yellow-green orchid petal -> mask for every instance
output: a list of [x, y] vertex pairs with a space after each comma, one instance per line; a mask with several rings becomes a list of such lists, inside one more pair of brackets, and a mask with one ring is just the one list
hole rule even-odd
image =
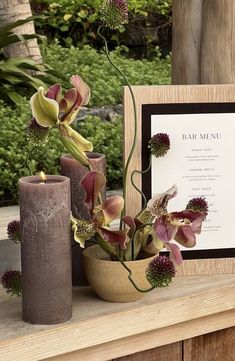
[[79, 161], [78, 162], [86, 167], [87, 167], [90, 165], [89, 160], [86, 155], [85, 153], [80, 151], [78, 146], [70, 139], [66, 137], [62, 136], [60, 139], [63, 144], [75, 160]]
[[95, 235], [95, 230], [93, 224], [87, 221], [77, 219], [72, 216], [71, 215], [71, 219], [72, 229], [74, 233], [74, 240], [79, 243], [82, 248], [86, 247], [85, 246], [85, 242]]
[[59, 106], [56, 100], [47, 98], [44, 94], [45, 94], [45, 89], [41, 86], [36, 93], [31, 97], [30, 102], [32, 110], [32, 114], [35, 119], [36, 119], [37, 123], [43, 127], [50, 127], [54, 126], [59, 123]]
[[81, 152], [85, 152], [90, 151], [90, 153], [93, 149], [93, 144], [89, 141], [87, 140], [83, 137], [77, 132], [69, 126], [65, 124], [62, 125], [66, 132], [69, 138], [71, 138], [77, 146]]
[[76, 118], [78, 113], [80, 109], [80, 108], [74, 111], [71, 111], [66, 117], [63, 121], [63, 124], [68, 125], [72, 124]]

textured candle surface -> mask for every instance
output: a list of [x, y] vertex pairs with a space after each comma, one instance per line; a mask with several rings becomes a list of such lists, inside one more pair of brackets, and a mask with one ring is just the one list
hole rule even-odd
[[[83, 166], [70, 155], [65, 155], [60, 158], [61, 174], [70, 178], [71, 184], [71, 208], [73, 216], [77, 218], [89, 220], [90, 218], [89, 212], [84, 204], [85, 192], [81, 186], [80, 182], [85, 175], [89, 172], [88, 168]], [[86, 286], [88, 283], [84, 271], [82, 261], [82, 250], [79, 245], [79, 244], [73, 241], [72, 256], [72, 277], [74, 285]], [[92, 168], [99, 171], [105, 175], [106, 173], [106, 158], [104, 154], [88, 152], [87, 155], [91, 164]], [[102, 193], [102, 198], [105, 199], [106, 195], [106, 189], [104, 189]]]
[[49, 324], [64, 322], [70, 318], [72, 313], [71, 257], [70, 226], [70, 182], [69, 178], [60, 176], [47, 176], [47, 184], [42, 183], [40, 178], [36, 176], [21, 178], [19, 182], [20, 200], [21, 235], [22, 243], [21, 251], [23, 284], [22, 302], [23, 318], [26, 322], [34, 323]]
[[[84, 203], [85, 196], [85, 192], [81, 186], [80, 182], [85, 175], [89, 172], [88, 168], [83, 166], [69, 155], [65, 155], [60, 158], [61, 174], [70, 178], [71, 184], [71, 207], [73, 216], [77, 218], [85, 219], [89, 220], [90, 218], [89, 213]], [[98, 153], [89, 153], [88, 151], [87, 155], [91, 164], [92, 168], [99, 171], [105, 175], [106, 171], [106, 159], [105, 155]], [[105, 198], [105, 188], [102, 193], [103, 198]]]

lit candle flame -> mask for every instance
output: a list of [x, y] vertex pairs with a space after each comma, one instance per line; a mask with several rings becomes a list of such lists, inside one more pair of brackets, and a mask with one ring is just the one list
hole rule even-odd
[[43, 182], [46, 184], [46, 182], [47, 182], [45, 173], [42, 171], [40, 172], [40, 176]]

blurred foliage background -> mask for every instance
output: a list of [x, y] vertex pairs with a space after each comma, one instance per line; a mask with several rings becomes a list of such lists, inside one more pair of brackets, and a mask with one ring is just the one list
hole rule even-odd
[[[41, 17], [34, 19], [37, 35], [45, 40], [40, 45], [43, 61], [39, 68], [44, 74], [37, 73], [33, 78], [43, 82], [46, 87], [55, 82], [61, 82], [65, 89], [69, 87], [68, 78], [74, 74], [80, 74], [90, 86], [92, 95], [88, 107], [100, 107], [108, 105], [113, 106], [122, 102], [122, 81], [107, 61], [102, 49], [102, 44], [96, 33], [100, 20], [99, 7], [102, 0], [31, 0], [33, 14]], [[112, 59], [126, 75], [132, 85], [144, 85], [169, 84], [171, 80], [171, 0], [129, 0], [129, 24], [118, 33], [110, 32], [106, 34], [109, 41]], [[27, 60], [24, 64], [23, 74], [15, 68], [10, 70], [5, 78], [6, 87], [12, 86], [15, 94], [21, 94], [22, 98], [12, 99], [0, 93], [0, 206], [15, 204], [18, 200], [17, 184], [19, 177], [30, 174], [26, 165], [28, 152], [33, 149], [25, 136], [25, 130], [31, 117], [30, 111], [29, 100], [37, 84], [33, 84], [31, 78], [27, 79], [27, 67], [35, 69], [33, 64]], [[122, 116], [117, 117], [112, 121], [106, 121], [94, 116], [89, 116], [82, 120], [78, 121], [73, 125], [81, 134], [93, 142], [95, 151], [106, 154], [107, 160], [108, 187], [112, 189], [122, 187]], [[44, 146], [34, 150], [29, 162], [34, 173], [42, 170], [48, 174], [59, 173], [59, 156], [65, 151], [58, 139], [58, 134], [55, 130], [50, 133], [49, 142]], [[0, 51], [0, 77], [1, 68], [8, 59], [3, 58], [4, 45]], [[18, 83], [16, 75], [23, 76], [24, 82]], [[3, 34], [0, 27], [0, 39]], [[24, 41], [21, 37], [17, 41]]]

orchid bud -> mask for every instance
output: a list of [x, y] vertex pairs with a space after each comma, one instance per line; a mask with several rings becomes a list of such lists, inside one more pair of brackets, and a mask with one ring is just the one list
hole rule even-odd
[[162, 157], [166, 155], [166, 154], [170, 148], [170, 140], [168, 134], [164, 133], [158, 133], [154, 135], [149, 142], [150, 152], [151, 150], [152, 155], [153, 155], [158, 158], [158, 157]]
[[104, 23], [104, 25], [111, 29], [120, 29], [122, 25], [128, 23], [128, 8], [126, 0], [107, 0], [101, 7], [100, 12], [101, 10], [101, 18]]
[[18, 220], [14, 220], [8, 223], [7, 230], [8, 238], [14, 242], [16, 243], [20, 243], [20, 221]]
[[22, 292], [22, 278], [21, 273], [20, 271], [12, 270], [7, 270], [2, 276], [1, 281], [3, 288], [5, 288], [7, 292], [13, 295], [20, 296]]
[[30, 142], [36, 146], [42, 145], [46, 143], [48, 139], [49, 128], [47, 127], [43, 127], [38, 124], [35, 118], [32, 118], [26, 130], [26, 135], [27, 135]]
[[162, 256], [156, 256], [150, 263], [147, 269], [146, 270], [146, 277], [148, 281], [154, 288], [161, 287], [165, 287], [169, 286], [169, 285], [176, 273], [176, 271], [175, 267], [173, 263], [168, 257]]
[[192, 199], [187, 203], [186, 210], [200, 211], [201, 212], [206, 216], [207, 216], [208, 212], [208, 204], [204, 197], [196, 197]]

